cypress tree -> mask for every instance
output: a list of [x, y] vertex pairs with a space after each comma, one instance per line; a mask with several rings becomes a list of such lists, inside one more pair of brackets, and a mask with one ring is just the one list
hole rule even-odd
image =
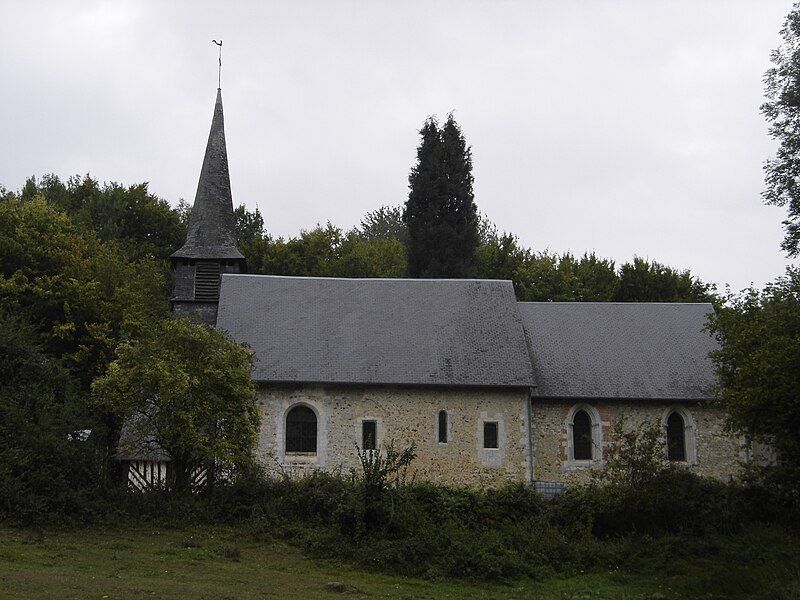
[[412, 168], [409, 178], [410, 193], [404, 209], [403, 219], [408, 228], [408, 273], [410, 277], [447, 278], [460, 278], [472, 276], [475, 270], [475, 253], [479, 240], [477, 207], [474, 202], [471, 152], [460, 129], [451, 114], [442, 128], [432, 116], [426, 120], [420, 132], [421, 142], [417, 150], [417, 164]]

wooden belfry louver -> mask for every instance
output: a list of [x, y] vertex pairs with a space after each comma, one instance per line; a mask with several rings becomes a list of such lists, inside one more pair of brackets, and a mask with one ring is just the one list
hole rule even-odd
[[204, 261], [198, 261], [195, 266], [195, 289], [194, 296], [195, 300], [206, 300], [211, 301], [218, 300], [219, 296], [220, 272], [220, 266], [218, 262]]

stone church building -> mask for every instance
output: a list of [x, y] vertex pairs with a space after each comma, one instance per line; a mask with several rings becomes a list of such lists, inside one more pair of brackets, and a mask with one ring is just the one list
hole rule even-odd
[[[630, 428], [644, 421], [657, 421], [664, 428], [665, 457], [701, 474], [727, 480], [743, 457], [740, 441], [723, 433], [724, 413], [710, 404], [716, 379], [708, 355], [716, 344], [704, 327], [711, 304], [517, 302], [510, 280], [350, 279], [247, 275], [244, 256], [238, 251], [224, 132], [222, 100], [218, 89], [211, 130], [184, 246], [171, 256], [175, 272], [173, 312], [222, 329], [254, 350], [261, 423], [257, 455], [270, 472], [304, 473], [314, 469], [348, 471], [359, 463], [355, 446], [367, 449], [415, 444], [418, 452], [413, 466], [417, 479], [481, 486], [516, 480], [550, 491], [603, 466], [614, 422], [624, 415]], [[120, 455], [131, 463], [131, 474], [161, 472], [168, 457], [141, 454], [121, 442]]]

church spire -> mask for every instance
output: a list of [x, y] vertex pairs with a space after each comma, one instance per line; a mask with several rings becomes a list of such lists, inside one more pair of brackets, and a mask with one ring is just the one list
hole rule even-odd
[[244, 258], [237, 248], [235, 220], [232, 199], [226, 147], [221, 89], [218, 88], [213, 118], [194, 203], [189, 218], [186, 242], [180, 249], [171, 255], [171, 259], [230, 260], [242, 261]]

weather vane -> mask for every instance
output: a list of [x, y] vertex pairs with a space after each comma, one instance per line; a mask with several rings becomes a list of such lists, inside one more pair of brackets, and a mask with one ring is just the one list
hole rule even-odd
[[221, 58], [222, 46], [223, 42], [221, 38], [218, 42], [216, 39], [211, 41], [219, 47], [219, 58], [218, 79], [218, 88], [222, 89], [221, 88], [221, 69], [222, 63]]

